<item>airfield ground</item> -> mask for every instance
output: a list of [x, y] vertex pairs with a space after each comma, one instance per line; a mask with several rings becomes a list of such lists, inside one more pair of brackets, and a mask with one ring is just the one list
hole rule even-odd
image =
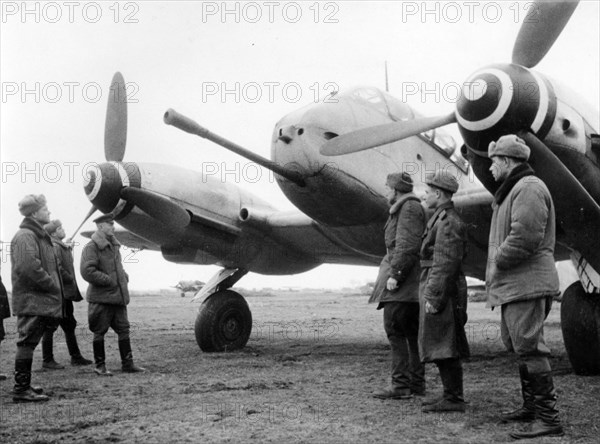
[[[465, 365], [466, 398], [470, 403], [466, 414], [422, 414], [419, 399], [404, 401], [383, 401], [372, 398], [370, 393], [388, 385], [388, 347], [381, 323], [382, 314], [366, 303], [367, 296], [345, 292], [277, 292], [245, 292], [254, 317], [254, 329], [247, 347], [240, 352], [203, 354], [195, 342], [193, 326], [198, 305], [176, 293], [134, 294], [129, 310], [136, 362], [149, 370], [146, 374], [121, 374], [116, 337], [112, 332], [107, 335], [107, 362], [114, 375], [110, 378], [97, 377], [91, 367], [70, 367], [57, 371], [41, 371], [41, 350], [36, 349], [33, 380], [52, 394], [51, 401], [41, 404], [13, 404], [10, 395], [11, 379], [0, 383], [0, 443], [243, 442], [386, 442], [479, 443], [511, 441], [507, 433], [516, 426], [497, 423], [498, 412], [520, 402], [516, 364], [504, 350], [499, 336], [499, 313], [486, 310], [483, 303], [470, 303], [467, 331], [473, 356]], [[600, 377], [577, 377], [571, 370], [560, 335], [559, 307], [556, 303], [546, 324], [546, 337], [554, 353], [552, 362], [566, 436], [562, 438], [546, 438], [535, 442], [600, 442]], [[0, 370], [11, 375], [14, 356], [15, 317], [4, 321], [9, 335], [2, 344]], [[91, 337], [86, 328], [86, 302], [77, 304], [78, 334], [84, 354], [91, 359]], [[63, 335], [56, 333], [55, 356], [60, 363], [69, 362]], [[440, 392], [440, 380], [434, 367], [427, 366], [428, 393]]]

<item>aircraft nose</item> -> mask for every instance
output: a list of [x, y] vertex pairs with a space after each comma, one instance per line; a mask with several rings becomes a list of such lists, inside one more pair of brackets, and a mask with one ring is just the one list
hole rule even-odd
[[457, 104], [456, 115], [462, 136], [470, 147], [485, 152], [490, 142], [505, 134], [531, 129], [540, 137], [545, 136], [552, 125], [556, 108], [556, 100], [550, 84], [537, 73], [521, 66], [513, 64], [496, 64], [476, 71], [464, 82], [461, 96]]
[[127, 204], [120, 196], [122, 188], [129, 186], [140, 187], [140, 173], [139, 169], [135, 163], [107, 162], [89, 167], [84, 178], [84, 190], [91, 203], [104, 213], [113, 212], [116, 216], [124, 210]]

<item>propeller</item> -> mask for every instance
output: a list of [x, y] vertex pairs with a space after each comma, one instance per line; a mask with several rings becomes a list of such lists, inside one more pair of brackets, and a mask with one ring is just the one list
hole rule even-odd
[[[73, 236], [97, 209], [108, 210], [120, 198], [136, 206], [153, 218], [170, 227], [177, 230], [183, 228], [191, 222], [191, 215], [182, 207], [168, 198], [153, 192], [139, 188], [139, 184], [134, 186], [128, 180], [125, 184], [121, 176], [123, 169], [129, 177], [129, 173], [125, 167], [117, 165], [105, 164], [99, 167], [98, 174], [90, 175], [88, 182], [85, 186], [87, 196], [93, 195], [93, 206]], [[127, 99], [124, 78], [120, 72], [116, 72], [112, 78], [106, 115], [105, 130], [105, 157], [108, 162], [122, 162], [124, 158], [127, 132]], [[100, 172], [104, 170], [104, 177]]]
[[130, 187], [126, 187], [121, 190], [121, 197], [129, 202], [133, 203], [149, 215], [166, 225], [176, 229], [183, 228], [189, 224], [191, 220], [190, 214], [183, 208], [169, 199], [156, 193], [138, 188]]
[[372, 148], [401, 140], [457, 121], [454, 112], [445, 116], [426, 117], [411, 120], [394, 122], [376, 126], [365, 128], [338, 136], [326, 142], [320, 149], [321, 154], [330, 156], [334, 156], [356, 152]]
[[65, 241], [67, 244], [71, 242], [75, 236], [79, 231], [83, 225], [92, 215], [97, 209], [97, 207], [93, 205], [92, 206], [80, 224], [74, 232], [73, 235], [66, 239], [66, 241]]
[[127, 134], [127, 105], [125, 83], [123, 76], [120, 72], [116, 72], [112, 78], [107, 109], [105, 127], [105, 136], [104, 141], [105, 157], [107, 161], [114, 161], [121, 162], [124, 157]]
[[556, 209], [556, 213], [562, 215], [557, 221], [565, 232], [571, 237], [574, 247], [586, 257], [590, 257], [590, 262], [593, 267], [600, 267], [600, 260], [596, 254], [600, 246], [600, 238], [597, 234], [597, 222], [600, 218], [600, 207], [581, 183], [546, 145], [531, 132], [522, 131], [517, 134], [523, 138], [531, 150], [529, 162], [536, 172], [536, 176], [543, 180], [552, 195]]
[[577, 6], [580, 0], [570, 0], [562, 2], [537, 0], [531, 6], [524, 20], [514, 45], [512, 57], [512, 62], [530, 68], [536, 66], [543, 58], [552, 46], [563, 30]]
[[[562, 2], [542, 0], [536, 0], [531, 6], [518, 34], [513, 51], [513, 63], [529, 68], [538, 64], [552, 46], [564, 28], [577, 6], [579, 0], [567, 0]], [[352, 153], [395, 142], [448, 124], [457, 122], [457, 111], [445, 116], [419, 118], [412, 120], [389, 123], [357, 130], [336, 137], [324, 143], [319, 150], [324, 155], [334, 156]]]

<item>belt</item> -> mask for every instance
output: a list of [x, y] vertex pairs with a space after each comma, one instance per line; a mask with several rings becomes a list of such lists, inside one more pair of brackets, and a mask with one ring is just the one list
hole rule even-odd
[[433, 260], [421, 260], [420, 263], [421, 268], [428, 268], [432, 267], [433, 263]]

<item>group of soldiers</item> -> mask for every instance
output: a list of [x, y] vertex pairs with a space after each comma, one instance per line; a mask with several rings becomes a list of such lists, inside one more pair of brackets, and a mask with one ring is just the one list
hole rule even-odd
[[[426, 394], [424, 363], [434, 362], [438, 368], [443, 387], [442, 396], [425, 398], [422, 403], [422, 412], [465, 412], [462, 359], [469, 357], [469, 346], [464, 328], [467, 321], [467, 287], [461, 264], [466, 253], [467, 231], [451, 200], [459, 185], [455, 177], [444, 170], [426, 178], [425, 206], [434, 211], [428, 222], [419, 198], [413, 192], [413, 181], [407, 173], [389, 174], [386, 182], [391, 206], [385, 230], [386, 254], [380, 266], [379, 273], [370, 301], [378, 303], [377, 309], [383, 309], [383, 323], [391, 348], [392, 366], [391, 389], [375, 393], [374, 397], [382, 399], [407, 399]], [[562, 435], [563, 431], [556, 406], [556, 397], [549, 360], [550, 351], [544, 342], [543, 323], [550, 310], [553, 298], [559, 294], [559, 281], [554, 262], [555, 218], [553, 201], [545, 184], [536, 176], [528, 163], [530, 150], [523, 140], [514, 135], [506, 135], [489, 144], [488, 153], [492, 161], [490, 170], [499, 187], [494, 196], [486, 272], [486, 287], [489, 306], [501, 308], [501, 336], [506, 348], [518, 355], [523, 405], [515, 410], [501, 413], [502, 422], [528, 422], [527, 428], [509, 433], [515, 439]]]
[[[459, 185], [456, 178], [444, 171], [439, 171], [426, 179], [425, 206], [434, 211], [428, 222], [420, 199], [413, 192], [413, 180], [406, 172], [389, 174], [386, 182], [391, 206], [385, 230], [386, 255], [383, 259], [371, 299], [383, 312], [384, 328], [391, 346], [392, 364], [391, 389], [373, 394], [380, 399], [405, 399], [426, 394], [424, 363], [433, 362], [438, 367], [443, 387], [442, 396], [423, 399], [423, 412], [465, 412], [462, 359], [470, 355], [464, 327], [467, 321], [467, 287], [461, 264], [466, 253], [467, 231], [451, 200]], [[518, 354], [523, 406], [501, 415], [503, 421], [523, 421], [532, 423], [527, 429], [510, 433], [516, 439], [563, 434], [556, 405], [556, 396], [548, 358], [550, 351], [544, 342], [543, 323], [558, 292], [558, 277], [554, 263], [555, 223], [554, 205], [546, 185], [537, 177], [527, 162], [531, 152], [524, 141], [514, 135], [507, 135], [491, 143], [488, 150], [492, 163], [490, 170], [496, 181], [501, 183], [494, 197], [486, 273], [486, 285], [490, 307], [501, 308], [501, 335], [506, 348]], [[33, 402], [49, 400], [42, 388], [31, 385], [32, 358], [37, 344], [42, 340], [43, 368], [63, 369], [53, 358], [52, 336], [58, 326], [62, 326], [73, 366], [92, 364], [81, 355], [75, 335], [76, 320], [73, 315], [73, 303], [82, 300], [76, 281], [70, 242], [64, 242], [65, 233], [59, 220], [51, 220], [44, 195], [28, 195], [19, 202], [19, 210], [24, 218], [11, 244], [13, 310], [17, 317], [18, 334], [13, 397], [14, 402]], [[117, 334], [123, 372], [145, 371], [133, 363], [127, 313], [129, 300], [128, 277], [123, 268], [112, 216], [107, 214], [94, 220], [98, 228], [82, 252], [80, 273], [89, 284], [87, 292], [89, 329], [93, 332], [94, 371], [100, 376], [111, 376], [105, 365], [104, 336], [110, 326]], [[0, 320], [10, 316], [5, 290], [0, 281]], [[5, 337], [0, 321], [0, 341]]]
[[[45, 195], [27, 195], [18, 204], [20, 213], [24, 218], [11, 242], [12, 309], [17, 318], [17, 349], [15, 359], [14, 388], [12, 393], [14, 402], [46, 402], [49, 398], [42, 388], [31, 384], [31, 374], [34, 351], [37, 345], [42, 341], [43, 368], [53, 370], [65, 369], [53, 357], [53, 335], [59, 326], [64, 330], [66, 344], [74, 366], [89, 365], [93, 362], [83, 357], [80, 351], [75, 334], [76, 324], [73, 303], [83, 299], [77, 286], [71, 242], [65, 240], [65, 232], [60, 220], [51, 220]], [[89, 329], [93, 334], [93, 354], [96, 374], [103, 376], [112, 376], [105, 363], [104, 336], [111, 327], [117, 335], [123, 371], [133, 373], [145, 371], [133, 363], [127, 308], [129, 302], [128, 277], [123, 267], [120, 252], [120, 245], [114, 235], [114, 221], [110, 212], [95, 219], [97, 229], [91, 237], [91, 241], [83, 248], [80, 266], [81, 275], [89, 284], [87, 291]], [[4, 337], [3, 319], [11, 315], [4, 285], [0, 289], [0, 342]]]

